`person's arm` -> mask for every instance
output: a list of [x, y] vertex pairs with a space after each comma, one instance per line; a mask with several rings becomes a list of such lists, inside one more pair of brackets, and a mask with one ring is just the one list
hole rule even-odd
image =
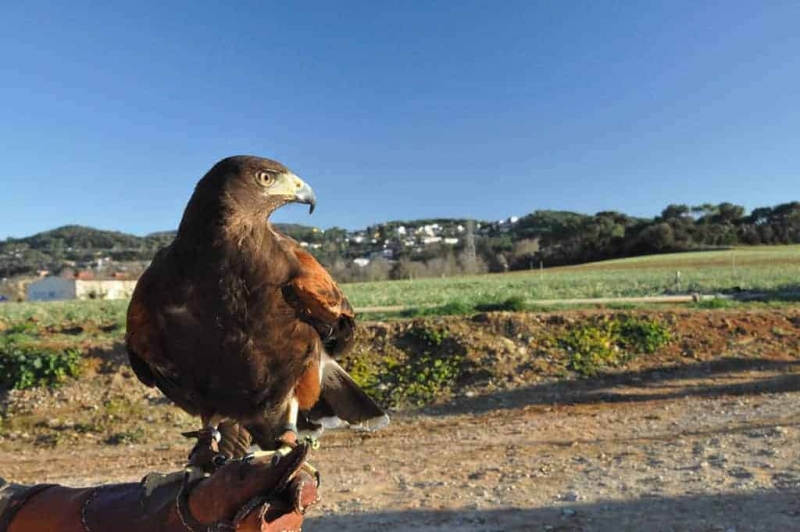
[[16, 510], [6, 532], [118, 532], [149, 531], [176, 532], [218, 530], [238, 530], [246, 532], [299, 531], [307, 508], [318, 502], [317, 480], [304, 465], [310, 448], [302, 444], [278, 460], [260, 459], [253, 461], [232, 461], [221, 467], [210, 476], [195, 482], [187, 482], [181, 474], [148, 476], [141, 483], [111, 484], [89, 488], [47, 487], [30, 496]]

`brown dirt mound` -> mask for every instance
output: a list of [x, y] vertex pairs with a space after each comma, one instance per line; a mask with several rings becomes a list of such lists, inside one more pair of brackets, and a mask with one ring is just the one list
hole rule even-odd
[[[587, 381], [568, 369], [568, 354], [552, 340], [574, 327], [599, 317], [623, 314], [657, 320], [668, 325], [674, 336], [673, 341], [653, 354], [638, 356], [619, 367], [606, 368], [598, 378], [602, 380], [637, 375], [716, 360], [724, 361], [754, 359], [766, 362], [794, 360], [800, 351], [800, 310], [676, 310], [651, 311], [572, 311], [538, 314], [500, 313], [479, 314], [468, 318], [448, 317], [389, 322], [370, 322], [362, 324], [358, 346], [343, 363], [351, 365], [357, 357], [382, 357], [404, 361], [425, 349], [409, 331], [418, 330], [444, 332], [448, 343], [443, 345], [465, 359], [464, 370], [452, 385], [437, 389], [432, 404], [444, 404], [458, 397], [471, 397], [543, 383], [567, 381], [578, 387]], [[139, 383], [128, 366], [121, 340], [109, 347], [106, 340], [97, 348], [85, 339], [80, 342], [88, 360], [83, 377], [54, 390], [42, 389], [5, 392], [0, 399], [0, 448], [26, 443], [48, 448], [88, 441], [100, 444], [150, 442], [160, 445], [184, 445], [177, 432], [194, 428], [195, 421], [169, 404], [158, 392]]]

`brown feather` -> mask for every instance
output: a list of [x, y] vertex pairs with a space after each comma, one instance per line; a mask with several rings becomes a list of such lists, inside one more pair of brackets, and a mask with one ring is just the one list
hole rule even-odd
[[289, 172], [281, 163], [253, 157], [234, 157], [219, 162], [200, 180], [186, 208], [175, 241], [156, 256], [136, 287], [128, 312], [126, 343], [132, 365], [141, 382], [158, 388], [185, 411], [206, 417], [215, 415], [257, 425], [261, 436], [282, 427], [290, 398], [297, 395], [303, 409], [310, 409], [320, 396], [319, 365], [323, 349], [332, 354], [343, 352], [354, 343], [354, 311], [325, 269], [295, 241], [277, 232], [266, 218], [287, 200], [264, 195], [253, 177], [257, 171]]
[[321, 390], [320, 373], [319, 361], [313, 360], [298, 382], [295, 388], [295, 397], [297, 398], [300, 410], [310, 410], [316, 404], [319, 399]]

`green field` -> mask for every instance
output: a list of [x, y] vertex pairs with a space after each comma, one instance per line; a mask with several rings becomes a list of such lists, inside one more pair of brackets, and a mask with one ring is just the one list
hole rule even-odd
[[[773, 292], [800, 290], [800, 246], [770, 246], [718, 251], [685, 253], [640, 257], [558, 268], [520, 272], [453, 278], [347, 284], [341, 287], [356, 308], [392, 306], [440, 306], [447, 305], [473, 308], [479, 304], [497, 303], [516, 297], [531, 305], [542, 299], [557, 299], [649, 296], [679, 293], [713, 294], [738, 288], [743, 290]], [[0, 303], [0, 321], [14, 322], [34, 316], [44, 326], [68, 322], [124, 323], [125, 301], [72, 301], [48, 303]], [[680, 284], [676, 281], [680, 270]]]
[[[718, 251], [683, 253], [631, 258], [559, 268], [469, 277], [350, 284], [342, 287], [356, 307], [438, 305], [456, 302], [467, 304], [498, 302], [513, 297], [520, 297], [530, 302], [540, 299], [558, 299], [649, 296], [692, 292], [711, 294], [738, 288], [744, 290], [761, 291], [800, 290], [800, 246], [770, 246]], [[680, 284], [676, 281], [680, 271]]]

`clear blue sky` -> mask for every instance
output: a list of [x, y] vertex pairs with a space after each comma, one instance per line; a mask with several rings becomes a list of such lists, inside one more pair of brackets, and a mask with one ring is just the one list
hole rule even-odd
[[287, 206], [277, 220], [354, 228], [389, 219], [461, 216], [496, 219], [540, 209], [564, 209], [589, 213], [611, 209], [651, 217], [668, 203], [736, 202], [749, 208], [800, 199], [800, 5], [796, 2], [718, 2], [475, 1], [395, 2], [3, 2], [0, 10], [0, 238], [26, 235], [70, 222], [142, 234], [176, 227], [194, 183], [219, 157], [247, 152], [279, 159], [312, 184], [320, 201], [311, 219], [303, 207]]

